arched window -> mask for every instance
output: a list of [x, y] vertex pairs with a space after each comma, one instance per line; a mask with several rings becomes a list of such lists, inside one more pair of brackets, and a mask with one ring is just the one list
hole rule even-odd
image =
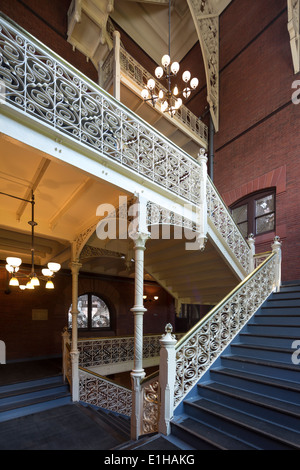
[[[96, 295], [92, 293], [87, 293], [78, 297], [78, 329], [86, 330], [103, 329], [109, 329], [111, 326], [111, 318], [110, 311], [103, 299]], [[68, 312], [68, 328], [72, 328], [72, 305], [71, 305]]]
[[251, 232], [255, 236], [265, 233], [275, 231], [275, 199], [276, 201], [275, 188], [267, 190], [253, 193], [236, 202], [230, 207], [233, 218], [239, 227], [241, 232], [246, 239]]

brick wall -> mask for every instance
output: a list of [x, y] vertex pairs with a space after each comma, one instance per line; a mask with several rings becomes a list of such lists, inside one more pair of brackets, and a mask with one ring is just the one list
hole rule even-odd
[[276, 232], [268, 235], [263, 235], [256, 238], [257, 253], [269, 249], [275, 234], [281, 237], [283, 245], [283, 280], [300, 279], [300, 267], [296, 260], [300, 255], [300, 221], [298, 216], [300, 201], [300, 135], [299, 131], [300, 113], [300, 105], [296, 105], [291, 102], [292, 86], [293, 81], [299, 79], [299, 75], [294, 75], [287, 26], [287, 8], [285, 0], [252, 0], [234, 0], [220, 17], [220, 130], [215, 136], [214, 182], [228, 205], [253, 191], [270, 187], [276, 187]]
[[[61, 334], [63, 329], [67, 324], [67, 315], [71, 302], [72, 293], [70, 273], [58, 273], [55, 277], [55, 291], [47, 291], [42, 285], [34, 291], [21, 291], [18, 287], [10, 288], [10, 293], [7, 292], [8, 285], [5, 268], [1, 267], [0, 272], [0, 339], [4, 341], [6, 345], [7, 360], [54, 355], [59, 355], [61, 351]], [[103, 298], [110, 307], [113, 317], [113, 327], [111, 331], [105, 330], [98, 336], [133, 335], [134, 327], [133, 313], [129, 310], [133, 307], [134, 299], [134, 281], [120, 278], [98, 277], [81, 273], [79, 277], [79, 295], [89, 292], [93, 292]], [[174, 325], [175, 310], [173, 300], [168, 293], [155, 283], [145, 283], [145, 291], [151, 299], [155, 294], [160, 298], [154, 302], [146, 302], [145, 306], [147, 310], [144, 315], [144, 333], [163, 334], [165, 325], [170, 322]], [[47, 310], [47, 319], [33, 319], [33, 312], [37, 310]], [[89, 333], [78, 333], [84, 336], [95, 336], [94, 332]]]

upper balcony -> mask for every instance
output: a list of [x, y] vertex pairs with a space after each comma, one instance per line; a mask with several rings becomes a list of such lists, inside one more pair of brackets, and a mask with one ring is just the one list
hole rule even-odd
[[[2, 16], [0, 36], [1, 56], [0, 68], [1, 92], [0, 118], [2, 171], [6, 184], [4, 191], [24, 197], [25, 191], [38, 190], [37, 214], [39, 222], [37, 233], [40, 237], [41, 263], [51, 256], [67, 266], [72, 255], [70, 244], [76, 248], [83, 240], [91, 245], [91, 250], [111, 257], [107, 263], [110, 275], [126, 271], [122, 258], [128, 254], [120, 245], [99, 244], [99, 240], [92, 236], [100, 219], [95, 212], [101, 202], [115, 204], [120, 196], [130, 196], [140, 192], [153, 209], [149, 225], [165, 223], [175, 226], [178, 219], [193, 231], [200, 213], [202, 233], [208, 240], [205, 251], [187, 252], [181, 240], [173, 239], [171, 254], [160, 240], [151, 240], [146, 251], [153, 256], [146, 264], [150, 274], [157, 273], [160, 282], [173, 294], [197, 303], [203, 297], [208, 304], [213, 304], [249, 273], [250, 249], [235, 224], [229, 212], [209, 178], [203, 178], [203, 165], [152, 126], [15, 24]], [[20, 233], [29, 231], [26, 221], [20, 215], [24, 210], [17, 211], [18, 225], [18, 238], [14, 234], [17, 228], [13, 205], [2, 203], [2, 237], [6, 244], [16, 242], [10, 254], [19, 253], [23, 240], [19, 240]], [[195, 296], [187, 275], [193, 263], [193, 285], [197, 286]], [[179, 218], [185, 205], [191, 206], [187, 218]], [[29, 174], [31, 169], [36, 168], [34, 179]], [[168, 271], [168, 279], [159, 274]], [[172, 258], [172, 267], [170, 272], [170, 254]], [[181, 260], [185, 261], [184, 272]], [[209, 298], [203, 295], [209, 291]], [[116, 268], [123, 263], [123, 268]]]

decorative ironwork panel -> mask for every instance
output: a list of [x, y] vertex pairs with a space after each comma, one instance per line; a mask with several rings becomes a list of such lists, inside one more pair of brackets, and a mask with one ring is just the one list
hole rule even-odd
[[199, 327], [181, 344], [176, 347], [177, 351], [175, 388], [174, 401], [174, 407], [178, 404], [197, 382], [246, 323], [274, 289], [275, 283], [275, 272], [276, 258], [273, 254], [255, 273], [247, 282], [241, 284], [240, 288], [235, 291], [227, 300], [218, 307], [212, 311], [212, 313], [204, 322], [200, 322]]
[[127, 416], [131, 416], [132, 398], [131, 390], [116, 384], [102, 377], [80, 370], [79, 377], [79, 394], [80, 400], [86, 403], [119, 413]]
[[157, 376], [143, 383], [141, 387], [142, 393], [143, 406], [142, 427], [141, 434], [146, 434], [154, 432], [158, 432], [159, 406], [159, 381]]

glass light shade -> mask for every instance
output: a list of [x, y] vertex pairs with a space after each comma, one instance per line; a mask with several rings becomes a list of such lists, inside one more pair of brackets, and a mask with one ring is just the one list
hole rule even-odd
[[182, 78], [184, 82], [188, 82], [190, 80], [191, 76], [190, 72], [189, 71], [185, 71], [182, 75]]
[[183, 94], [184, 98], [188, 98], [190, 96], [191, 92], [189, 88], [185, 88], [183, 91]]
[[16, 277], [12, 277], [9, 282], [9, 285], [12, 286], [19, 286], [19, 282], [17, 278]]
[[180, 67], [178, 62], [175, 62], [171, 64], [171, 70], [174, 75], [176, 75], [178, 72]]
[[26, 285], [19, 285], [19, 287], [21, 290], [25, 290], [26, 289]]
[[163, 90], [160, 90], [158, 95], [159, 99], [161, 99], [162, 100], [164, 96], [164, 94]]
[[161, 62], [163, 66], [163, 67], [167, 67], [170, 63], [170, 59], [169, 54], [168, 56], [167, 54], [163, 56], [161, 60]]
[[22, 261], [20, 258], [14, 257], [10, 257], [6, 258], [7, 265], [8, 264], [14, 267], [19, 267], [21, 265]]
[[179, 90], [176, 84], [173, 90], [173, 93], [176, 97], [178, 95], [179, 91]]
[[169, 109], [169, 113], [171, 117], [175, 115], [176, 111], [175, 107], [170, 107]]
[[51, 277], [53, 275], [53, 271], [51, 271], [51, 270], [47, 268], [43, 268], [42, 270], [42, 274], [46, 277]]
[[48, 280], [45, 286], [45, 288], [50, 289], [54, 289], [54, 285], [52, 281], [50, 280]]
[[13, 273], [14, 271], [14, 270], [13, 266], [12, 266], [8, 264], [7, 263], [5, 267], [6, 269], [9, 273]]
[[148, 90], [144, 88], [141, 92], [141, 95], [143, 99], [147, 99], [149, 97], [149, 93]]
[[163, 74], [163, 68], [159, 66], [155, 69], [155, 75], [158, 79], [162, 78]]
[[32, 281], [28, 281], [26, 285], [26, 289], [34, 289], [34, 287], [31, 282]]
[[147, 295], [143, 295], [143, 296], [144, 301], [147, 297]]
[[159, 297], [158, 296], [154, 296], [154, 300], [158, 300]]
[[155, 87], [155, 80], [153, 79], [149, 79], [147, 83], [147, 87], [151, 90], [153, 90]]
[[40, 284], [39, 280], [35, 274], [31, 279], [31, 282], [32, 286], [39, 286]]
[[182, 104], [182, 100], [183, 99], [179, 98], [177, 100], [176, 98], [175, 104], [175, 108], [176, 110], [179, 109]]
[[164, 101], [161, 105], [161, 111], [164, 112], [167, 110], [168, 106], [168, 105], [167, 101]]
[[61, 266], [59, 263], [50, 262], [47, 264], [48, 270], [49, 268], [52, 272], [56, 272], [60, 270]]
[[191, 82], [190, 83], [191, 88], [194, 89], [198, 86], [199, 80], [196, 78], [192, 78]]

